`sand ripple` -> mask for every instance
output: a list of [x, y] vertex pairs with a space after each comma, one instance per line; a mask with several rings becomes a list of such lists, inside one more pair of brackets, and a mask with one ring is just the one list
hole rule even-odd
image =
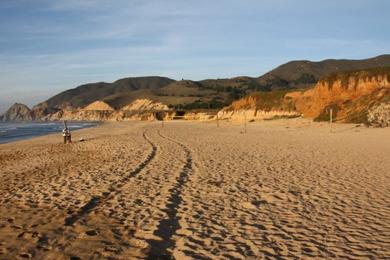
[[84, 129], [74, 133], [75, 140], [82, 136], [87, 141], [66, 145], [59, 144], [61, 137], [56, 135], [0, 146], [0, 259], [28, 258], [39, 259], [155, 259], [159, 256], [172, 256], [177, 259], [275, 259], [305, 258], [322, 259], [390, 259], [390, 159], [390, 131], [383, 129], [366, 129], [336, 124], [331, 134], [327, 125], [315, 124], [296, 120], [249, 124], [247, 134], [242, 134], [241, 126], [222, 123], [220, 128], [208, 123], [168, 122], [162, 129], [159, 123], [130, 123], [106, 124], [96, 128]]

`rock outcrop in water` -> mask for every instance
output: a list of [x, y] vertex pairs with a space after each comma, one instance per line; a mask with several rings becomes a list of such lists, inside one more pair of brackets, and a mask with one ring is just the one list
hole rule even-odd
[[0, 121], [5, 122], [18, 122], [29, 121], [33, 120], [32, 112], [31, 111], [26, 105], [19, 103], [15, 103], [0, 117]]

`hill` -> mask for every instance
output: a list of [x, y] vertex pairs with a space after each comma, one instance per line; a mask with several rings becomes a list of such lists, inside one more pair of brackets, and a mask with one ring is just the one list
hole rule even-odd
[[[64, 91], [39, 104], [32, 109], [36, 117], [41, 117], [50, 113], [52, 113], [67, 107], [78, 108], [88, 105], [95, 101], [104, 99], [111, 96], [120, 95], [141, 90], [151, 90], [158, 89], [175, 81], [169, 78], [152, 76], [153, 77], [144, 77], [124, 78], [111, 83], [102, 82], [85, 84], [75, 88]], [[108, 104], [116, 108], [115, 104], [110, 103]]]
[[32, 110], [32, 117], [38, 119], [57, 112], [63, 109], [75, 109], [82, 108], [96, 101], [101, 101], [106, 103], [114, 109], [120, 109], [138, 99], [147, 99], [165, 104], [172, 109], [181, 110], [206, 109], [219, 109], [230, 104], [235, 100], [255, 92], [280, 90], [305, 89], [314, 86], [320, 78], [330, 74], [355, 69], [367, 69], [375, 67], [390, 66], [390, 55], [383, 55], [378, 57], [362, 60], [326, 60], [317, 62], [307, 61], [292, 61], [282, 65], [267, 73], [257, 78], [243, 76], [224, 79], [208, 79], [199, 81], [183, 80], [178, 81], [168, 78], [155, 76], [145, 77], [123, 78], [111, 83], [102, 82], [85, 84], [75, 88], [64, 91], [37, 105]]
[[346, 71], [367, 69], [381, 67], [390, 66], [390, 55], [383, 55], [372, 58], [359, 60], [333, 59], [329, 59], [317, 62], [307, 61], [308, 60], [292, 61], [282, 65], [258, 78], [259, 85], [267, 86], [271, 89], [279, 88], [277, 89], [306, 88], [312, 86], [325, 76], [334, 73]]

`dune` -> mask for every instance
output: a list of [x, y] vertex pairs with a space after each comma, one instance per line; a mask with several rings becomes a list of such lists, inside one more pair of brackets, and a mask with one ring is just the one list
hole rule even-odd
[[102, 101], [96, 101], [83, 108], [84, 111], [114, 111], [114, 110], [111, 106], [106, 103]]
[[390, 192], [390, 129], [376, 129], [347, 124], [334, 124], [331, 129], [327, 123], [315, 123], [299, 118], [248, 123], [246, 134], [242, 125], [220, 122], [218, 129], [215, 122], [168, 121], [163, 125], [156, 122], [131, 122], [107, 123], [100, 126], [73, 132], [73, 140], [79, 140], [82, 136], [85, 141], [66, 145], [61, 144], [61, 134], [55, 134], [24, 141], [0, 145], [0, 259], [30, 258], [35, 259], [154, 259], [168, 256], [177, 259], [291, 259], [346, 259], [390, 259]]

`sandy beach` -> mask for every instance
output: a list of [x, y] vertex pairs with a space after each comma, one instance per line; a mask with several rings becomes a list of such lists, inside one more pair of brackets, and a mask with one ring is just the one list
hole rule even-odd
[[[98, 127], [80, 130], [73, 133], [74, 144], [64, 145], [60, 134], [0, 145], [0, 259], [155, 259], [171, 256], [178, 259], [390, 259], [390, 129], [375, 129], [346, 124], [334, 124], [331, 130], [327, 123], [315, 123], [302, 119], [292, 119], [248, 123], [246, 134], [243, 125], [221, 122], [218, 129], [215, 123], [178, 121], [161, 123], [139, 122], [106, 123]], [[83, 137], [85, 142], [76, 142]]]

